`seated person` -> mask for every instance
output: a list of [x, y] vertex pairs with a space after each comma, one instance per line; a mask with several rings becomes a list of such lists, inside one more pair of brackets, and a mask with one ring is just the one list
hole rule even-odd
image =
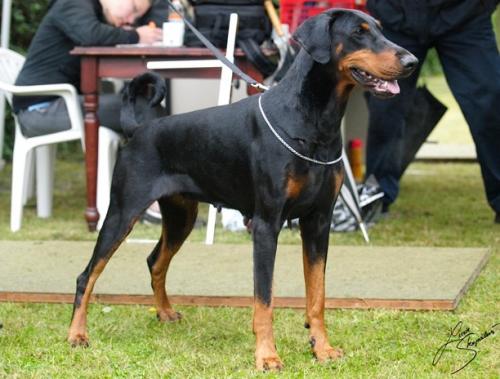
[[[166, 19], [168, 14], [167, 3], [160, 0], [53, 0], [36, 33], [29, 47], [25, 63], [16, 81], [15, 85], [36, 85], [60, 83], [69, 83], [80, 89], [80, 56], [69, 55], [74, 46], [112, 46], [118, 44], [131, 44], [136, 43], [151, 44], [162, 39], [162, 29], [146, 25], [152, 21], [159, 25]], [[64, 101], [60, 97], [48, 96], [14, 96], [13, 107], [20, 122], [22, 131], [25, 136], [30, 137], [52, 133], [70, 128], [69, 120]], [[121, 104], [120, 95], [110, 94], [99, 96], [98, 116], [101, 125], [120, 131], [119, 111]]]

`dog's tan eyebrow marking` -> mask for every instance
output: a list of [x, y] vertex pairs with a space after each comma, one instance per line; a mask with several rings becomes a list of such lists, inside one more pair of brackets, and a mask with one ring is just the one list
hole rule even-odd
[[337, 46], [335, 51], [338, 56], [342, 51], [343, 49], [343, 43], [339, 43]]
[[369, 31], [370, 29], [370, 27], [368, 23], [364, 22], [360, 25], [364, 30]]

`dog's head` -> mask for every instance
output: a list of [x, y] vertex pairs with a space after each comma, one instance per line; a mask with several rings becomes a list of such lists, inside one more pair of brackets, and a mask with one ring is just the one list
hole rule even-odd
[[360, 11], [341, 9], [331, 9], [307, 20], [298, 28], [293, 37], [310, 56], [317, 62], [323, 65], [331, 65], [338, 74], [339, 85], [344, 86], [357, 84], [379, 97], [391, 97], [399, 93], [399, 87], [397, 80], [408, 76], [414, 71], [418, 63], [417, 58], [406, 50], [388, 40], [382, 33], [380, 24], [372, 17]]

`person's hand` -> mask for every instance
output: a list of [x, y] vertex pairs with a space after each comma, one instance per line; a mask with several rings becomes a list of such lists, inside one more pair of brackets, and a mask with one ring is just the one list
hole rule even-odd
[[144, 44], [152, 44], [155, 42], [162, 41], [162, 31], [161, 29], [156, 27], [152, 27], [148, 25], [144, 25], [137, 28], [136, 29], [137, 34], [138, 32], [139, 38], [139, 43]]

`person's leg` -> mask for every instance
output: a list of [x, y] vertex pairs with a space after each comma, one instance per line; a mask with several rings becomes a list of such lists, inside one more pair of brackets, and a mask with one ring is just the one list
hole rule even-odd
[[369, 122], [366, 157], [366, 177], [374, 175], [385, 194], [384, 201], [385, 208], [396, 200], [399, 190], [399, 182], [402, 172], [403, 145], [405, 129], [405, 117], [411, 106], [419, 73], [427, 52], [428, 47], [420, 42], [416, 38], [389, 30], [384, 28], [384, 33], [388, 39], [405, 48], [415, 55], [419, 60], [419, 66], [411, 76], [398, 82], [401, 90], [400, 94], [390, 99], [379, 99], [371, 95], [367, 95], [367, 101], [369, 112]]
[[469, 125], [476, 147], [477, 154], [481, 169], [487, 198], [490, 205], [496, 213], [500, 213], [500, 59], [492, 26], [490, 16], [486, 14], [473, 20], [440, 38], [437, 44], [437, 48], [448, 83]]
[[61, 97], [57, 99], [49, 102], [45, 102], [32, 106], [27, 109], [19, 111], [17, 115], [23, 135], [27, 137], [32, 137], [50, 134], [70, 129], [71, 127], [65, 103]]

